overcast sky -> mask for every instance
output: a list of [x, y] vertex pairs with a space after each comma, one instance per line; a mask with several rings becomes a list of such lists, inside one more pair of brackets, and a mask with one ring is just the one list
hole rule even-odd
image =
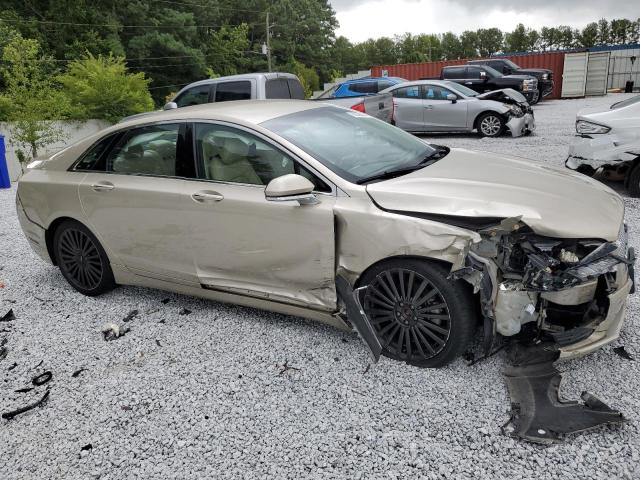
[[406, 33], [442, 33], [449, 31], [460, 33], [465, 30], [474, 30], [481, 28], [497, 27], [505, 31], [511, 31], [519, 22], [528, 27], [539, 29], [543, 26], [568, 25], [575, 27], [582, 27], [592, 21], [602, 18], [622, 18], [637, 19], [640, 15], [640, 0], [538, 0], [534, 1], [528, 0], [330, 0], [341, 26], [336, 33], [344, 36], [355, 42], [378, 37]]

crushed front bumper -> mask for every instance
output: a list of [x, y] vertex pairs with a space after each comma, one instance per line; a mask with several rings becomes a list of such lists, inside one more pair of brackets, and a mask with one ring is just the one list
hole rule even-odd
[[625, 318], [627, 297], [633, 290], [634, 283], [633, 272], [633, 268], [627, 269], [626, 265], [621, 265], [619, 274], [621, 278], [626, 279], [619, 288], [608, 296], [609, 302], [609, 306], [606, 318], [601, 323], [597, 325], [593, 333], [585, 339], [576, 343], [562, 347], [560, 358], [567, 359], [580, 357], [593, 352], [599, 349], [603, 346], [614, 341], [619, 337]]
[[524, 114], [522, 117], [517, 117], [513, 116], [507, 121], [506, 125], [513, 138], [528, 134], [532, 133], [535, 129], [535, 118], [532, 112]]
[[569, 148], [568, 158], [565, 162], [566, 167], [573, 170], [578, 170], [585, 167], [589, 167], [595, 170], [601, 167], [618, 165], [627, 161], [631, 161], [640, 156], [640, 140], [636, 139], [623, 138], [618, 135], [612, 134], [600, 134], [592, 136], [577, 136]]

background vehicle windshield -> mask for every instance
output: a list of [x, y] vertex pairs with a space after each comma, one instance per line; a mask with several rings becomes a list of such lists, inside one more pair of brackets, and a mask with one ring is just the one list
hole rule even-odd
[[504, 59], [504, 62], [513, 70], [518, 70], [520, 67], [516, 64], [510, 60], [506, 59]]
[[411, 167], [416, 165], [435, 152], [434, 148], [402, 130], [362, 113], [331, 106], [331, 107], [312, 109], [284, 116], [262, 123], [264, 127], [286, 139], [311, 155], [327, 167], [350, 182], [357, 183], [358, 181], [383, 172]]
[[445, 83], [448, 88], [467, 97], [474, 97], [478, 95], [477, 92], [463, 85], [457, 83], [455, 82], [447, 81], [443, 83]]
[[491, 67], [487, 65], [482, 65], [482, 69], [487, 72], [487, 75], [491, 78], [496, 78], [501, 77], [504, 75], [503, 74]]

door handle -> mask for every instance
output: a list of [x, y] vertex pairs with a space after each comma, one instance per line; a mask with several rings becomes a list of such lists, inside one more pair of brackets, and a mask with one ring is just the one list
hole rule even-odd
[[433, 105], [426, 105], [424, 108], [428, 110], [432, 110], [434, 108]]
[[199, 203], [212, 202], [218, 202], [224, 199], [223, 195], [217, 192], [213, 191], [198, 191], [191, 195], [192, 199]]
[[465, 85], [473, 85], [473, 82], [465, 82]]
[[115, 189], [115, 186], [110, 182], [105, 181], [101, 182], [98, 182], [91, 185], [92, 190], [96, 192], [101, 192], [110, 191]]

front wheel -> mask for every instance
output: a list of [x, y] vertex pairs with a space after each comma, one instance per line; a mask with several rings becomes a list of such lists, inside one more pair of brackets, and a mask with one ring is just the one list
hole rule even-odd
[[633, 167], [629, 169], [625, 182], [629, 193], [632, 197], [636, 198], [640, 197], [640, 163], [636, 163]]
[[69, 220], [62, 223], [55, 231], [53, 244], [56, 260], [61, 272], [70, 285], [82, 294], [89, 296], [96, 296], [115, 288], [115, 281], [108, 257], [96, 237], [83, 225], [75, 221]]
[[442, 367], [463, 353], [469, 342], [475, 326], [475, 313], [470, 287], [461, 280], [453, 281], [447, 279], [448, 269], [438, 264], [415, 260], [393, 260], [374, 267], [364, 275], [361, 284], [367, 286], [363, 307], [383, 348], [382, 355], [420, 367]]
[[480, 135], [486, 137], [499, 137], [503, 132], [505, 127], [505, 123], [503, 118], [499, 114], [493, 113], [485, 113], [478, 118], [477, 123], [477, 128]]
[[534, 91], [532, 99], [530, 103], [533, 105], [538, 104], [542, 97], [540, 90], [535, 90], [537, 91]]

